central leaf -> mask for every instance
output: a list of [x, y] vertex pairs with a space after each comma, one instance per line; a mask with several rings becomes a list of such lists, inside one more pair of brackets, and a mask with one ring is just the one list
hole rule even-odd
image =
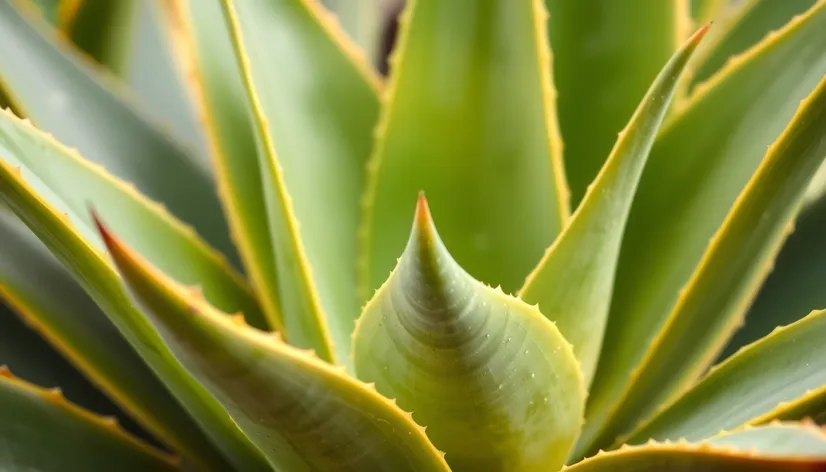
[[535, 308], [473, 279], [450, 255], [436, 232], [424, 197], [420, 196], [413, 229], [404, 253], [394, 271], [365, 308], [354, 335], [354, 363], [357, 375], [365, 381], [375, 382], [378, 392], [395, 399], [404, 410], [412, 410], [416, 421], [428, 427], [427, 433], [436, 447], [445, 452], [448, 463], [454, 471], [503, 470], [554, 470], [563, 464], [580, 429], [585, 392], [582, 376], [570, 345], [553, 324]]

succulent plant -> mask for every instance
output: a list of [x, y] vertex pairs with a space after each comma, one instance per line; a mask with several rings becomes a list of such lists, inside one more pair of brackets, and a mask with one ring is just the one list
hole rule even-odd
[[[0, 145], [0, 417], [0, 469], [12, 471], [558, 471], [826, 471], [826, 311], [814, 311], [714, 363], [740, 326], [804, 204], [814, 208], [823, 197], [814, 176], [826, 154], [826, 1], [616, 0], [407, 0], [385, 78], [376, 73], [388, 8], [382, 0], [317, 4], [310, 0], [162, 0], [158, 23], [181, 75], [158, 61], [150, 74], [171, 98], [138, 100], [128, 73], [136, 3], [99, 1], [1, 1], [0, 9]], [[192, 100], [200, 127], [164, 126], [156, 115]]]

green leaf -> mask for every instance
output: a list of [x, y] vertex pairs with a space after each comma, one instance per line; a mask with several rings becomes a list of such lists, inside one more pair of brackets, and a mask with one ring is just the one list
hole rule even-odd
[[118, 420], [125, 420], [130, 423], [126, 428], [136, 432], [134, 424], [118, 408], [63, 357], [54, 350], [37, 332], [37, 327], [19, 316], [10, 308], [5, 296], [0, 294], [5, 303], [0, 303], [0, 324], [3, 328], [0, 332], [0, 365], [7, 365], [22, 377], [26, 378], [32, 383], [43, 386], [60, 386], [68, 399], [84, 408], [106, 415], [118, 415]]
[[598, 359], [608, 312], [623, 232], [638, 183], [654, 139], [671, 101], [679, 79], [690, 57], [707, 30], [708, 25], [695, 34], [672, 58], [663, 68], [620, 136], [604, 167], [590, 188], [565, 229], [548, 250], [535, 270], [529, 276], [519, 295], [526, 303], [538, 304], [541, 312], [556, 323], [563, 336], [572, 344], [586, 383], [590, 384]]
[[554, 55], [553, 73], [559, 93], [558, 104], [559, 125], [565, 145], [566, 167], [573, 206], [578, 204], [597, 175], [616, 140], [616, 135], [628, 121], [662, 66], [683, 41], [691, 27], [688, 21], [687, 3], [673, 0], [637, 0], [630, 4], [625, 0], [574, 1], [566, 0], [545, 0], [550, 16], [549, 28], [551, 45]]
[[554, 92], [550, 75], [550, 55], [546, 39], [546, 13], [539, 0], [450, 1], [410, 0], [400, 20], [400, 35], [392, 61], [392, 76], [370, 166], [360, 247], [359, 283], [362, 302], [383, 282], [404, 246], [408, 233], [408, 207], [420, 190], [426, 191], [442, 219], [441, 233], [459, 263], [476, 278], [490, 284], [501, 284], [505, 291], [515, 291], [561, 229], [570, 213], [554, 107]]
[[176, 55], [177, 35], [172, 31], [168, 31], [165, 19], [164, 6], [172, 2], [156, 0], [138, 2], [138, 10], [128, 56], [127, 73], [124, 80], [143, 105], [157, 116], [163, 118], [173, 134], [194, 146], [196, 159], [210, 164], [210, 168], [214, 173], [214, 160], [209, 152], [205, 135], [205, 124], [197, 109], [193, 99], [194, 88], [193, 79], [187, 75]]
[[734, 432], [724, 432], [709, 439], [708, 443], [721, 446], [744, 450], [757, 450], [762, 455], [770, 456], [809, 457], [816, 455], [826, 460], [826, 433], [811, 422], [796, 423], [788, 423], [774, 422], [768, 425], [755, 427], [748, 427], [743, 430]]
[[4, 52], [0, 59], [0, 82], [17, 107], [40, 128], [53, 133], [61, 142], [77, 148], [89, 159], [106, 167], [109, 172], [136, 185], [143, 193], [167, 206], [173, 214], [190, 224], [209, 242], [235, 261], [235, 249], [230, 239], [207, 163], [199, 161], [163, 132], [142, 111], [129, 108], [135, 106], [116, 82], [78, 57], [72, 49], [31, 24], [6, 0], [0, 3], [0, 44], [4, 44]]
[[286, 334], [291, 344], [316, 350], [322, 359], [343, 364], [349, 357], [350, 334], [359, 309], [355, 293], [356, 233], [359, 216], [359, 201], [364, 185], [364, 170], [372, 142], [372, 131], [378, 115], [378, 82], [341, 35], [323, 21], [317, 4], [309, 1], [265, 2], [254, 0], [221, 0], [253, 114], [256, 134], [263, 148], [260, 163], [265, 184], [265, 197], [271, 237], [274, 243], [279, 292]]
[[[0, 197], [61, 261], [72, 273], [135, 350], [213, 442], [239, 470], [254, 472], [270, 471], [259, 453], [240, 432], [225, 411], [209, 393], [183, 369], [150, 323], [129, 299], [115, 269], [106, 261], [101, 253], [81, 231], [86, 231], [86, 227], [77, 228], [71, 223], [83, 224], [86, 218], [74, 214], [68, 218], [62, 212], [67, 206], [53, 204], [41, 196], [24, 178], [24, 172], [0, 158]], [[114, 222], [129, 215], [139, 215], [134, 208], [125, 214], [113, 212], [108, 214]], [[173, 240], [168, 229], [162, 233], [153, 233], [168, 244]], [[94, 203], [107, 207], [118, 201], [104, 198]], [[40, 181], [26, 170], [25, 176], [41, 188]], [[80, 179], [70, 178], [65, 180], [79, 186]], [[44, 149], [50, 148], [49, 141], [41, 141]], [[0, 149], [0, 156], [7, 157], [6, 150]], [[10, 119], [7, 114], [0, 114], [6, 121]], [[34, 133], [21, 127], [18, 131]]]
[[826, 77], [803, 103], [781, 136], [769, 149], [759, 168], [737, 200], [722, 226], [714, 237], [699, 266], [686, 286], [662, 329], [633, 373], [633, 379], [623, 393], [601, 435], [604, 442], [625, 431], [654, 410], [656, 405], [670, 402], [684, 391], [703, 373], [719, 354], [726, 342], [743, 322], [745, 314], [789, 231], [789, 227], [799, 207], [808, 184], [826, 154]]
[[7, 367], [0, 367], [0, 414], [4, 420], [0, 422], [0, 468], [6, 471], [60, 472], [71, 470], [89, 472], [108, 472], [115, 470], [126, 472], [165, 471], [176, 471], [180, 468], [172, 459], [151, 449], [124, 433], [110, 419], [96, 416], [69, 403], [63, 398], [59, 390], [44, 390], [12, 377]]
[[[248, 108], [242, 77], [235, 58], [231, 37], [218, 0], [202, 1], [193, 9], [190, 0], [171, 0], [163, 2], [166, 25], [175, 49], [177, 62], [191, 82], [196, 103], [205, 126], [223, 204], [229, 220], [234, 239], [259, 298], [270, 326], [283, 332], [284, 326], [280, 311], [279, 291], [274, 244], [268, 222], [263, 177], [259, 164], [260, 157], [252, 118]], [[282, 333], [292, 342], [294, 328], [291, 322], [290, 331]]]
[[437, 234], [424, 197], [420, 195], [412, 232], [401, 259], [389, 278], [366, 306], [357, 325], [353, 340], [356, 374], [363, 380], [375, 383], [378, 391], [389, 398], [396, 398], [400, 407], [414, 412], [414, 419], [428, 426], [428, 435], [436, 446], [447, 453], [446, 458], [454, 471], [553, 470], [563, 465], [580, 429], [585, 395], [585, 386], [571, 347], [552, 323], [535, 308], [475, 280], [454, 261]]
[[805, 394], [790, 401], [785, 402], [781, 402], [770, 412], [763, 417], [779, 420], [787, 420], [810, 419], [818, 424], [822, 425], [826, 424], [826, 384], [817, 388], [810, 390]]
[[332, 366], [309, 353], [287, 345], [278, 337], [245, 326], [241, 317], [235, 322], [200, 299], [191, 297], [185, 289], [155, 269], [144, 259], [121, 242], [99, 222], [99, 229], [119, 270], [136, 298], [181, 362], [209, 389], [228, 411], [236, 423], [259, 448], [277, 470], [405, 471], [420, 472], [448, 470], [442, 456], [428, 441], [423, 429], [414, 423], [409, 415], [371, 388], [347, 376], [342, 369]]
[[259, 326], [263, 326], [262, 316], [258, 304], [246, 283], [222, 258], [194, 234], [192, 229], [181, 224], [159, 206], [140, 194], [132, 187], [110, 176], [98, 166], [92, 164], [24, 121], [18, 119], [6, 111], [0, 111], [0, 159], [15, 167], [20, 167], [29, 183], [39, 194], [67, 216], [85, 238], [100, 249], [102, 244], [87, 214], [87, 205], [92, 204], [122, 232], [130, 243], [137, 246], [164, 270], [182, 283], [196, 284], [215, 305], [226, 311], [241, 311]]
[[[68, 359], [117, 404], [156, 436], [202, 464], [213, 464], [210, 470], [227, 470], [228, 466], [205, 436], [102, 312], [47, 249], [16, 217], [5, 210], [0, 209], [0, 297], [14, 307], [24, 320]], [[8, 341], [5, 336], [12, 336], [13, 326], [1, 323], [0, 351], [15, 350], [11, 359], [6, 356], [0, 357], [0, 364], [6, 363], [22, 376], [41, 385], [65, 387], [70, 399], [75, 389], [72, 384], [65, 384], [65, 374], [58, 377], [42, 377], [37, 373], [42, 369], [54, 369], [58, 367], [38, 354], [37, 345], [18, 337]], [[38, 365], [21, 365], [20, 361]]]
[[747, 50], [756, 44], [772, 31], [781, 28], [795, 16], [803, 13], [815, 4], [817, 0], [751, 0], [742, 2], [743, 5], [731, 21], [725, 21], [719, 36], [711, 49], [705, 52], [700, 60], [695, 62], [695, 73], [692, 78], [694, 83], [700, 83], [706, 80], [719, 70], [733, 57]]
[[580, 453], [591, 449], [614, 412], [623, 392], [633, 381], [633, 372], [662, 328], [678, 301], [680, 291], [686, 286], [708, 248], [709, 242], [723, 222], [735, 200], [757, 168], [769, 147], [782, 132], [804, 98], [809, 95], [826, 72], [826, 2], [820, 2], [816, 8], [758, 46], [742, 59], [733, 63], [713, 81], [695, 92], [684, 107], [665, 122], [652, 150], [633, 203], [622, 245], [613, 298], [601, 356], [586, 408], [586, 424], [578, 449]]
[[666, 470], [689, 472], [814, 472], [826, 469], [826, 434], [812, 426], [773, 425], [719, 436], [698, 444], [684, 442], [659, 444], [653, 442], [644, 446], [626, 447], [611, 452], [601, 453], [563, 470], [567, 472], [658, 472]]
[[694, 440], [709, 437], [721, 430], [737, 428], [745, 424], [759, 424], [768, 422], [781, 416], [785, 419], [799, 419], [825, 412], [802, 409], [797, 410], [798, 418], [792, 418], [780, 403], [794, 401], [807, 395], [811, 390], [820, 389], [826, 384], [826, 368], [822, 361], [826, 356], [826, 345], [822, 342], [826, 334], [826, 311], [814, 312], [802, 320], [783, 328], [779, 328], [770, 335], [744, 348], [724, 362], [716, 366], [696, 385], [684, 395], [631, 434], [629, 442], [640, 443], [651, 437], [658, 440], [683, 438]]
[[757, 298], [747, 314], [745, 326], [731, 339], [721, 358], [728, 357], [741, 347], [757, 340], [768, 334], [777, 326], [791, 323], [800, 319], [811, 311], [826, 306], [826, 293], [823, 289], [826, 285], [826, 245], [822, 236], [826, 230], [826, 196], [822, 196], [801, 210], [794, 225], [794, 230], [775, 261], [773, 270], [763, 285]]

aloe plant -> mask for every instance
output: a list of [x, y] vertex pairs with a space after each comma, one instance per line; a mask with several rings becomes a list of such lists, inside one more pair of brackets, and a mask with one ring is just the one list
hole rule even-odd
[[[768, 0], [728, 1], [407, 0], [386, 79], [375, 72], [386, 1], [328, 2], [342, 20], [310, 0], [162, 0], [158, 22], [180, 71], [180, 84], [198, 115], [202, 135], [193, 137], [157, 118], [163, 100], [141, 102], [129, 87], [134, 3], [0, 1], [0, 97], [9, 108], [0, 113], [0, 382], [0, 469], [15, 471], [535, 471], [826, 471], [826, 311], [813, 311], [712, 365], [741, 325], [805, 202], [810, 215], [824, 198], [809, 185], [826, 154], [826, 1], [792, 2], [784, 9]], [[206, 139], [208, 160], [198, 150], [198, 137]]]

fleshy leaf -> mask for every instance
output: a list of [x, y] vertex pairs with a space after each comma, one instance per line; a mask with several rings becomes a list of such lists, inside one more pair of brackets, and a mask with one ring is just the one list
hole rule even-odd
[[571, 346], [553, 325], [536, 308], [476, 281], [453, 260], [437, 234], [424, 198], [420, 196], [412, 232], [406, 249], [390, 277], [365, 307], [354, 333], [354, 362], [358, 378], [375, 383], [379, 393], [396, 400], [401, 408], [413, 411], [414, 419], [428, 427], [428, 435], [439, 449], [445, 451], [448, 462], [454, 471], [501, 470], [554, 470], [564, 463], [581, 426], [585, 389]]
[[24, 177], [39, 194], [67, 216], [81, 234], [97, 247], [103, 246], [87, 214], [86, 206], [93, 202], [101, 214], [106, 216], [114, 227], [123, 233], [128, 241], [142, 250], [160, 267], [182, 283], [199, 285], [208, 299], [217, 306], [226, 311], [242, 311], [255, 325], [264, 326], [264, 321], [258, 304], [246, 283], [218, 254], [199, 239], [192, 229], [181, 224], [159, 206], [142, 196], [132, 187], [108, 175], [103, 169], [87, 161], [76, 152], [63, 146], [25, 121], [20, 120], [7, 111], [0, 111], [0, 159], [15, 167], [20, 167]]
[[105, 415], [116, 416], [120, 422], [126, 422], [123, 427], [134, 432], [139, 431], [138, 427], [114, 404], [62, 356], [57, 352], [34, 330], [38, 329], [28, 323], [11, 309], [0, 288], [0, 326], [4, 326], [0, 333], [0, 365], [7, 365], [18, 375], [37, 385], [44, 386], [60, 385], [67, 399], [82, 407]]
[[[184, 76], [189, 77], [193, 95], [206, 130], [223, 204], [229, 220], [235, 241], [270, 325], [280, 330], [284, 328], [280, 307], [275, 251], [268, 223], [264, 185], [259, 164], [259, 153], [252, 117], [248, 109], [243, 80], [236, 59], [229, 30], [223, 16], [220, 2], [216, 0], [200, 1], [194, 9], [191, 0], [167, 0], [162, 3], [178, 65], [182, 67]], [[287, 340], [292, 341], [291, 332], [283, 332]]]
[[826, 195], [821, 195], [802, 209], [794, 224], [794, 229], [774, 263], [772, 271], [761, 288], [759, 294], [747, 314], [745, 324], [729, 342], [720, 359], [726, 358], [743, 346], [759, 339], [771, 332], [778, 325], [790, 324], [800, 319], [813, 310], [826, 307], [826, 243], [823, 237], [826, 231]]
[[538, 304], [540, 312], [556, 323], [562, 335], [572, 344], [586, 383], [590, 384], [598, 359], [609, 308], [617, 262], [624, 229], [637, 186], [654, 139], [676, 89], [677, 82], [691, 55], [707, 30], [708, 25], [695, 34], [672, 58], [663, 68], [619, 138], [603, 169], [597, 177], [574, 214], [569, 224], [548, 250], [536, 269], [529, 276], [519, 295], [526, 303]]
[[713, 48], [704, 52], [700, 60], [695, 62], [696, 72], [692, 78], [695, 83], [700, 83], [706, 80], [722, 67], [727, 61], [756, 44], [772, 31], [779, 29], [795, 16], [803, 13], [818, 1], [816, 0], [750, 0], [745, 1], [730, 21], [723, 21], [720, 37], [716, 38]]
[[826, 311], [814, 312], [802, 320], [783, 328], [779, 328], [767, 337], [742, 349], [736, 354], [714, 368], [696, 385], [683, 396], [659, 413], [650, 421], [631, 434], [630, 442], [639, 443], [649, 438], [660, 439], [686, 438], [692, 440], [708, 437], [723, 429], [733, 429], [745, 424], [761, 424], [781, 416], [785, 419], [797, 419], [825, 412], [803, 409], [797, 410], [798, 418], [792, 418], [780, 403], [794, 401], [826, 385], [826, 365], [822, 362], [826, 355], [826, 343], [822, 342], [826, 334]]
[[[8, 205], [75, 277], [135, 350], [213, 442], [238, 469], [251, 472], [269, 472], [268, 466], [259, 452], [241, 433], [217, 401], [194, 379], [182, 367], [146, 318], [130, 300], [117, 273], [100, 252], [71, 222], [83, 222], [77, 214], [71, 219], [45, 199], [23, 178], [35, 178], [0, 159], [0, 201]], [[127, 215], [109, 213], [114, 221]], [[99, 200], [103, 206], [111, 205], [111, 201]], [[77, 179], [67, 179], [75, 185], [79, 185]], [[170, 242], [168, 237], [162, 241]], [[6, 157], [1, 150], [0, 156]]]
[[498, 0], [474, 1], [409, 0], [400, 20], [400, 34], [392, 60], [392, 75], [369, 169], [364, 219], [360, 237], [359, 285], [362, 302], [383, 282], [403, 248], [409, 231], [408, 208], [420, 190], [426, 191], [442, 218], [441, 233], [459, 263], [478, 279], [514, 292], [565, 224], [570, 212], [555, 114], [546, 29], [546, 14], [541, 0]]
[[0, 366], [0, 448], [3, 452], [0, 458], [0, 469], [12, 471], [61, 472], [65, 471], [108, 472], [115, 470], [126, 472], [165, 471], [178, 471], [179, 467], [175, 461], [149, 448], [120, 430], [112, 419], [97, 416], [67, 402], [63, 397], [59, 389], [47, 390], [35, 387], [13, 377], [6, 366]]
[[316, 350], [322, 359], [343, 364], [349, 357], [349, 340], [358, 310], [354, 272], [356, 263], [356, 233], [359, 217], [359, 201], [364, 185], [364, 169], [372, 143], [372, 131], [378, 115], [378, 81], [341, 35], [323, 20], [319, 5], [310, 1], [266, 2], [255, 0], [221, 0], [254, 119], [255, 131], [263, 150], [260, 156], [270, 234], [275, 247], [275, 259], [284, 327], [290, 344]]
[[100, 231], [120, 272], [136, 298], [176, 355], [191, 373], [216, 396], [238, 425], [266, 456], [276, 470], [407, 471], [448, 471], [442, 455], [428, 441], [423, 429], [414, 423], [409, 415], [371, 388], [348, 377], [343, 370], [325, 363], [310, 353], [289, 346], [276, 336], [256, 330], [235, 322], [200, 299], [194, 298], [182, 287], [149, 265], [143, 258], [119, 241], [100, 223]]
[[[116, 403], [147, 429], [207, 470], [226, 470], [230, 468], [197, 426], [92, 300], [73, 279], [71, 275], [20, 221], [6, 209], [0, 210], [0, 297], [13, 307], [28, 325], [58, 350]], [[31, 364], [47, 362], [37, 354], [37, 344], [26, 346], [20, 344], [14, 358], [23, 358], [30, 365], [23, 365], [8, 358], [0, 359], [0, 364], [7, 364], [22, 376], [41, 385], [62, 385], [70, 395], [76, 390], [59, 378], [60, 383], [46, 384], [44, 378], [32, 372], [39, 367]], [[1, 351], [15, 348], [14, 344], [25, 342], [22, 337], [10, 343], [0, 339]], [[2, 338], [12, 335], [13, 327], [2, 323]], [[57, 365], [50, 363], [43, 369], [57, 369]]]
[[624, 392], [602, 434], [606, 441], [628, 429], [655, 409], [656, 405], [670, 402], [689, 387], [712, 363], [733, 333], [743, 322], [745, 312], [763, 281], [789, 230], [789, 225], [797, 212], [810, 179], [826, 155], [826, 77], [803, 103], [782, 135], [769, 149], [759, 168], [737, 200], [720, 229], [713, 239], [697, 270], [681, 293], [680, 298], [662, 329], [635, 370], [633, 379]]
[[687, 104], [665, 121], [652, 150], [635, 197], [623, 239], [613, 298], [601, 356], [586, 408], [586, 423], [578, 449], [581, 453], [591, 450], [626, 387], [633, 381], [632, 373], [665, 323], [678, 300], [680, 292], [696, 269], [708, 247], [709, 242], [723, 222], [735, 200], [756, 170], [769, 147], [783, 131], [804, 98], [809, 95], [826, 72], [826, 4], [821, 1], [814, 9], [759, 45], [746, 56], [734, 62], [687, 100]]
[[165, 134], [144, 113], [133, 109], [138, 106], [125, 96], [119, 85], [78, 57], [73, 50], [27, 20], [9, 1], [0, 3], [0, 44], [4, 44], [0, 64], [0, 82], [18, 109], [41, 129], [51, 132], [63, 143], [78, 148], [85, 157], [103, 166], [115, 176], [133, 183], [144, 194], [168, 207], [171, 213], [193, 226], [205, 239], [235, 262], [235, 249], [229, 237], [225, 220], [207, 164], [198, 160], [173, 139]]
[[573, 205], [577, 206], [602, 167], [616, 139], [616, 134], [627, 122], [662, 66], [683, 41], [692, 26], [682, 23], [682, 15], [688, 15], [686, 2], [671, 0], [598, 0], [594, 1], [544, 0], [550, 13], [549, 29], [551, 49], [554, 55], [553, 73], [559, 93], [558, 104], [559, 125], [565, 145], [566, 167]]
[[667, 470], [689, 472], [820, 472], [826, 469], [826, 435], [818, 429], [810, 426], [773, 425], [740, 432], [722, 435], [701, 443], [690, 443], [683, 441], [675, 443], [649, 443], [643, 446], [625, 447], [615, 451], [599, 454], [563, 470], [567, 472], [659, 472]]
[[737, 449], [756, 450], [762, 455], [771, 456], [775, 455], [792, 457], [797, 456], [805, 457], [814, 455], [821, 456], [826, 455], [826, 433], [810, 421], [805, 421], [800, 423], [789, 423], [773, 422], [768, 425], [753, 427], [748, 427], [740, 431], [720, 433], [709, 439], [708, 443], [719, 446], [732, 447]]

